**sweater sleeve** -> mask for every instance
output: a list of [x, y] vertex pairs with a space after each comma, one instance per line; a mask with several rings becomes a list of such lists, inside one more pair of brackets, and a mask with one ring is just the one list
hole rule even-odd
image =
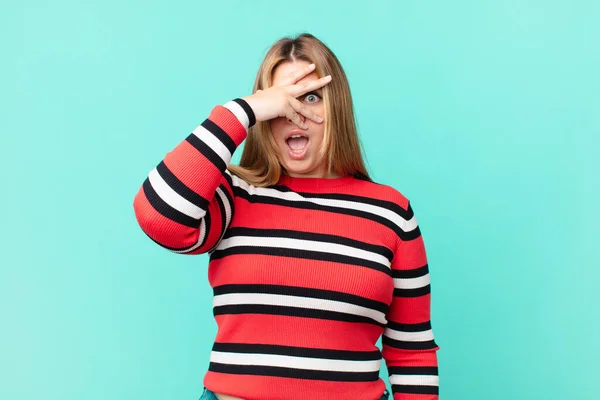
[[437, 400], [439, 396], [439, 384], [437, 354], [439, 347], [435, 342], [430, 319], [430, 303], [431, 295], [430, 278], [426, 253], [424, 243], [410, 202], [408, 202], [404, 225], [401, 229], [402, 233], [398, 239], [397, 248], [392, 261], [392, 274], [394, 282], [393, 300], [387, 316], [387, 325], [382, 338], [382, 355], [385, 360], [394, 400]]
[[174, 252], [186, 254], [199, 254], [211, 251], [218, 244], [229, 225], [234, 212], [233, 191], [231, 177], [226, 169], [235, 150], [247, 136], [247, 129], [256, 123], [254, 114], [247, 102], [239, 98], [222, 105], [217, 105], [203, 123], [195, 128], [191, 134], [171, 151], [167, 153], [163, 160], [151, 171], [135, 196], [133, 205], [136, 218], [142, 230], [154, 241], [161, 246]]

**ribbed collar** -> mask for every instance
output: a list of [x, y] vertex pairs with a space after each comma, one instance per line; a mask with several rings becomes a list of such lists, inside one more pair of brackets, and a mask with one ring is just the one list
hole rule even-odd
[[293, 177], [283, 174], [281, 174], [278, 185], [283, 185], [295, 190], [309, 190], [321, 188], [328, 188], [342, 186], [352, 182], [356, 179], [350, 175], [343, 176], [336, 178], [327, 178], [305, 177]]

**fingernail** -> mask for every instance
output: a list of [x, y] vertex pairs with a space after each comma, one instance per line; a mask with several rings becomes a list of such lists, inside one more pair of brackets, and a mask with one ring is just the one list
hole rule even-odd
[[320, 116], [317, 116], [317, 121], [322, 122], [323, 120], [324, 119]]
[[324, 80], [327, 81], [331, 81], [332, 77], [331, 79], [331, 75], [326, 75], [328, 76], [324, 77]]
[[309, 69], [312, 69], [316, 66], [314, 65], [316, 64], [312, 63], [310, 64], [309, 65]]

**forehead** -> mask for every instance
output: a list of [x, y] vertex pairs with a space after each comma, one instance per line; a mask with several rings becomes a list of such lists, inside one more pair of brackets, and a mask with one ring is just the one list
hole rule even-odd
[[[277, 66], [273, 72], [273, 85], [276, 85], [284, 79], [290, 74], [297, 70], [308, 66], [309, 62], [301, 60], [290, 62], [285, 62]], [[313, 72], [305, 76], [301, 79], [296, 82], [298, 83], [320, 79], [316, 72]]]

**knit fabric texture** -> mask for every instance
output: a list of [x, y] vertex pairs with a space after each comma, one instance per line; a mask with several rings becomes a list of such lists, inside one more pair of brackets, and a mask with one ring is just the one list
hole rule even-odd
[[420, 229], [409, 200], [394, 187], [351, 176], [335, 178], [299, 178], [282, 174], [277, 184], [267, 187], [253, 186], [227, 170], [232, 154], [248, 135], [248, 130], [256, 121], [249, 104], [239, 98], [214, 108], [206, 120], [170, 152], [149, 174], [134, 199], [134, 211], [140, 227], [157, 244], [178, 254], [209, 254], [208, 279], [214, 292], [213, 311], [218, 328], [203, 383], [209, 390], [251, 400], [304, 399], [322, 400], [341, 399], [377, 400], [386, 388], [379, 371], [384, 360], [394, 400], [433, 400], [439, 397], [437, 350], [430, 319], [431, 284], [426, 253]]

